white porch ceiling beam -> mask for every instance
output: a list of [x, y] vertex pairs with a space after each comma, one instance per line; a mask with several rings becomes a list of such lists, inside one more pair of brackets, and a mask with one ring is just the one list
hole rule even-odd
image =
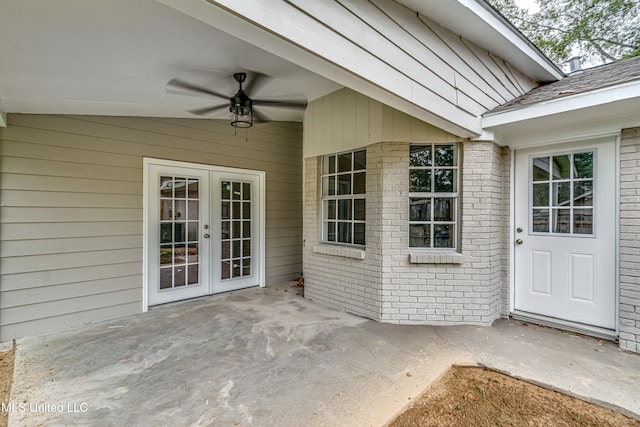
[[354, 45], [320, 22], [289, 3], [281, 0], [266, 0], [258, 2], [241, 2], [229, 0], [157, 0], [162, 3], [291, 62], [299, 65], [315, 73], [403, 112], [459, 136], [472, 137], [481, 134], [481, 119], [464, 111], [425, 89], [403, 74]]

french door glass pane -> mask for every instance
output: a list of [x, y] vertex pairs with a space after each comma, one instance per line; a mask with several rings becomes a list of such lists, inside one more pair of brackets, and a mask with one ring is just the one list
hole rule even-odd
[[251, 183], [227, 180], [222, 182], [221, 200], [222, 220], [220, 224], [221, 230], [221, 279], [223, 280], [252, 275], [251, 267], [252, 223], [252, 208], [253, 204]]
[[199, 179], [170, 176], [161, 176], [159, 189], [160, 203], [159, 246], [160, 270], [159, 289], [166, 290], [189, 285], [195, 285], [199, 283], [199, 238], [198, 231], [200, 227], [199, 214]]

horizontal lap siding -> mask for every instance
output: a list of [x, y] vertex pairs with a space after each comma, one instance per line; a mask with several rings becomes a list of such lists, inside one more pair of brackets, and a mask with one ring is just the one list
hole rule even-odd
[[298, 123], [277, 123], [261, 125], [234, 135], [234, 129], [226, 123], [200, 120], [157, 119], [76, 116], [10, 115], [8, 127], [0, 129], [0, 274], [0, 340], [47, 332], [86, 322], [112, 318], [139, 312], [142, 306], [143, 157], [149, 157], [266, 171], [266, 283], [273, 283], [294, 278], [301, 271], [302, 209], [301, 183], [301, 146], [302, 126]]
[[[378, 0], [364, 1], [339, 0], [334, 2], [319, 2], [304, 0], [289, 0], [292, 4], [335, 33], [337, 37], [351, 44], [354, 57], [366, 59], [367, 63], [383, 65], [413, 82], [408, 97], [415, 100], [424, 96], [430, 97], [434, 95], [443, 102], [450, 104], [463, 114], [478, 116], [526, 92], [537, 84], [508, 65], [505, 61], [423, 16], [395, 2]], [[388, 77], [390, 73], [381, 73]]]

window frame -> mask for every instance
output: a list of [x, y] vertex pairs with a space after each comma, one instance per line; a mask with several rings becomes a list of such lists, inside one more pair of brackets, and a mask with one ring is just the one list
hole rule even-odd
[[[324, 244], [341, 245], [358, 248], [365, 248], [366, 242], [366, 147], [323, 155], [320, 160], [320, 241]], [[345, 177], [349, 175], [349, 193], [339, 194], [341, 183], [339, 176]], [[341, 223], [343, 228], [348, 223], [348, 230], [349, 242], [339, 241]], [[356, 169], [356, 153], [362, 153], [364, 157], [364, 168]], [[350, 154], [350, 166], [348, 170], [341, 167], [339, 161]], [[356, 181], [354, 175], [362, 175], [363, 181], [357, 181], [362, 192], [354, 193], [354, 189]], [[348, 204], [349, 218], [340, 218], [340, 215]], [[357, 241], [362, 243], [355, 243], [358, 234], [362, 236]], [[332, 160], [334, 164], [332, 169], [329, 164]], [[330, 235], [334, 235], [334, 240], [329, 240]], [[356, 204], [361, 211], [356, 212]], [[334, 202], [332, 211], [330, 202]], [[332, 232], [330, 224], [334, 224]], [[333, 192], [328, 190], [333, 186]], [[343, 210], [339, 209], [342, 203]], [[347, 181], [342, 181], [343, 186]]]
[[[456, 142], [423, 142], [410, 144], [410, 150], [408, 166], [408, 238], [408, 246], [411, 251], [443, 252], [459, 252], [460, 223], [461, 219], [460, 210], [461, 186], [461, 145]], [[429, 170], [430, 191], [412, 191], [412, 171]], [[453, 170], [453, 191], [436, 191], [436, 170]], [[430, 165], [412, 166], [411, 153], [412, 149], [418, 147], [431, 147]], [[412, 245], [412, 239], [416, 238], [411, 236], [412, 225], [429, 226], [429, 246]], [[414, 199], [428, 199], [429, 213], [429, 218], [425, 220], [417, 219], [412, 219], [412, 208]], [[436, 149], [439, 145], [453, 147], [453, 159], [451, 165], [436, 165]], [[451, 225], [453, 230], [449, 239], [451, 246], [436, 246], [436, 229], [438, 225]], [[448, 208], [451, 212], [452, 220], [437, 220], [435, 213], [437, 208], [436, 204], [437, 199], [444, 200], [451, 199], [453, 206], [449, 205]]]

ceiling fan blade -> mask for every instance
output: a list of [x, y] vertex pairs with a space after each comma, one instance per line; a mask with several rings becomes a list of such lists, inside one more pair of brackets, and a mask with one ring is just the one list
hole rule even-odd
[[168, 82], [167, 87], [167, 92], [171, 92], [175, 93], [184, 94], [185, 91], [197, 94], [211, 95], [212, 96], [224, 99], [228, 99], [228, 96], [197, 85], [192, 84], [179, 79], [173, 79]]
[[190, 113], [203, 116], [214, 112], [223, 109], [227, 109], [228, 111], [229, 105], [227, 104], [222, 104], [214, 106], [201, 108], [198, 109], [188, 110]]
[[253, 111], [253, 115], [255, 120], [262, 123], [268, 122], [272, 121], [260, 112], [254, 109]]
[[271, 107], [294, 108], [299, 108], [304, 109], [308, 103], [305, 101], [279, 100], [253, 100], [253, 105], [262, 105]]
[[256, 72], [250, 72], [250, 78], [246, 84], [244, 88], [245, 93], [249, 94], [250, 97], [252, 93], [259, 93], [262, 88], [267, 84], [267, 80], [272, 77], [262, 73]]

